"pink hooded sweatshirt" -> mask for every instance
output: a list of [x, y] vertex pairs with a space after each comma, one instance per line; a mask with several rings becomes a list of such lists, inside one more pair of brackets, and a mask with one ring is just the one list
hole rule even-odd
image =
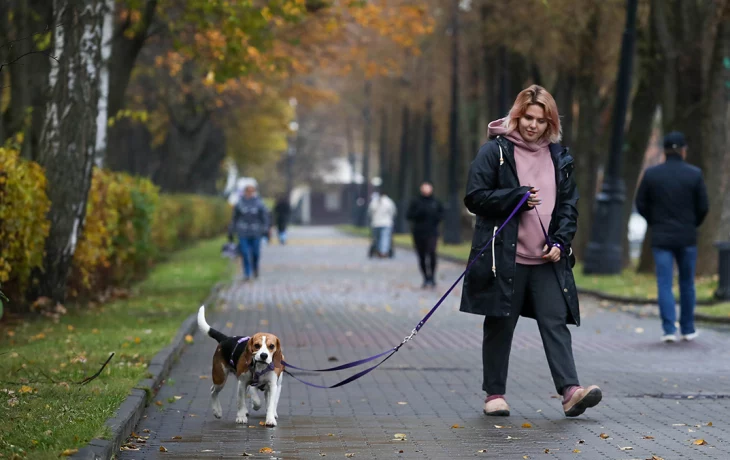
[[[556, 200], [556, 186], [554, 165], [549, 150], [549, 140], [544, 138], [537, 143], [526, 142], [522, 137], [517, 129], [507, 134], [507, 130], [503, 125], [505, 119], [499, 119], [488, 124], [488, 134], [490, 138], [500, 135], [506, 138], [514, 144], [514, 157], [519, 182], [521, 186], [531, 186], [539, 189], [538, 195], [542, 202], [536, 208], [547, 231], [549, 227]], [[541, 257], [544, 255], [543, 248], [546, 243], [537, 213], [533, 210], [521, 212], [518, 230], [518, 238], [516, 252], [516, 262], [525, 265], [539, 265], [547, 262]]]

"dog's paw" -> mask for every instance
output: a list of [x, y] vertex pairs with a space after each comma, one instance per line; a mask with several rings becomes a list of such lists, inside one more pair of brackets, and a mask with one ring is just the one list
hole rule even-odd
[[277, 423], [276, 418], [272, 417], [267, 417], [265, 424], [267, 427], [271, 427], [272, 428], [277, 426]]
[[247, 415], [238, 415], [235, 420], [237, 424], [245, 424], [248, 422]]
[[222, 409], [220, 403], [216, 401], [212, 405], [212, 410], [214, 417], [219, 419], [222, 418]]

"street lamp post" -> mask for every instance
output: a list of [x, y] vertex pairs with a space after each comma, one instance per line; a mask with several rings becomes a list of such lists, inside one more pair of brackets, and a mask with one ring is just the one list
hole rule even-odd
[[631, 86], [631, 78], [634, 49], [636, 16], [638, 0], [627, 0], [626, 23], [623, 35], [619, 71], [617, 81], [617, 89], [613, 115], [613, 129], [607, 169], [600, 193], [597, 195], [590, 240], [587, 246], [584, 261], [584, 273], [589, 274], [616, 274], [622, 271], [622, 234], [626, 229], [623, 220], [623, 204], [626, 198], [625, 185], [621, 175], [621, 167], [625, 121]]
[[[363, 182], [361, 186], [360, 197], [368, 204], [370, 179], [370, 160], [371, 120], [371, 115], [370, 100], [372, 85], [370, 80], [366, 80], [364, 89], [365, 97], [365, 104], [363, 108], [363, 120], [364, 124], [363, 143], [363, 153], [362, 166]], [[363, 206], [358, 216], [358, 226], [363, 227], [367, 226], [367, 206]]]
[[296, 98], [292, 98], [288, 101], [294, 112], [294, 118], [289, 124], [290, 135], [288, 138], [288, 144], [286, 162], [286, 191], [287, 199], [291, 198], [291, 194], [293, 187], [293, 166], [294, 156], [296, 155], [297, 139], [299, 127], [297, 120], [296, 112], [297, 102]]
[[451, 105], [449, 127], [449, 148], [450, 154], [448, 171], [449, 185], [448, 217], [445, 222], [444, 229], [444, 243], [459, 244], [461, 240], [461, 203], [458, 177], [460, 161], [460, 150], [458, 137], [459, 123], [459, 9], [459, 0], [453, 0], [453, 6], [451, 31], [452, 35], [452, 50]]

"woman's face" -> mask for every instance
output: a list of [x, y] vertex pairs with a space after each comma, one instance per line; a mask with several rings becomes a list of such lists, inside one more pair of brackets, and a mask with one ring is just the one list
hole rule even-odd
[[530, 142], [535, 142], [542, 137], [548, 126], [543, 107], [537, 104], [530, 104], [523, 116], [519, 120], [518, 128], [520, 134], [525, 141]]

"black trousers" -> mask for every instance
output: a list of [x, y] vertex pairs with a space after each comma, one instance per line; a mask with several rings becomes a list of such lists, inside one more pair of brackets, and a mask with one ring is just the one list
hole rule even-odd
[[435, 280], [435, 271], [437, 263], [436, 251], [438, 240], [438, 236], [434, 235], [427, 235], [413, 234], [414, 245], [419, 259], [419, 266], [425, 280]]
[[549, 366], [557, 393], [562, 394], [565, 387], [569, 385], [579, 385], [572, 349], [571, 335], [567, 325], [568, 309], [555, 273], [551, 263], [539, 265], [525, 265], [517, 264], [514, 281], [514, 290], [510, 315], [506, 317], [485, 317], [482, 355], [484, 376], [483, 389], [488, 394], [505, 394], [510, 351], [514, 330], [523, 307], [528, 302], [534, 306], [535, 315]]

